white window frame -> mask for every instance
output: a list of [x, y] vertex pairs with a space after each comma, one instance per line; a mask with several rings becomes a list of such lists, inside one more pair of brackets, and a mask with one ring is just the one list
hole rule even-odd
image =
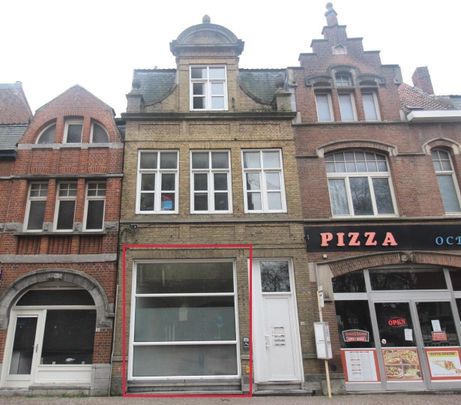
[[[189, 87], [190, 109], [192, 111], [227, 111], [228, 109], [227, 75], [227, 65], [190, 65], [189, 68]], [[194, 108], [194, 99], [193, 84], [195, 83], [200, 83], [204, 84], [205, 92], [204, 96], [205, 104], [205, 108]], [[215, 95], [218, 96], [223, 97], [223, 108], [213, 108], [212, 105], [212, 83], [223, 83], [223, 94]], [[213, 79], [209, 77], [210, 68], [224, 68], [224, 79]], [[192, 78], [192, 68], [202, 68], [206, 69], [206, 78]]]
[[[317, 120], [319, 122], [334, 122], [334, 118], [332, 102], [331, 93], [329, 92], [315, 92], [315, 100], [316, 104]], [[320, 120], [319, 105], [317, 97], [319, 96], [326, 96], [327, 98], [330, 119], [328, 120]]]
[[[85, 197], [84, 217], [83, 228], [84, 231], [102, 231], [104, 228], [105, 218], [106, 198], [105, 198], [107, 190], [107, 185], [106, 181], [90, 181], [86, 184]], [[87, 229], [88, 209], [90, 201], [103, 201], [104, 203], [102, 215], [102, 224], [100, 229], [95, 228]], [[92, 196], [89, 195], [89, 190], [92, 185], [96, 185], [96, 195]]]
[[[136, 209], [136, 214], [177, 214], [179, 205], [179, 158], [179, 151], [175, 150], [146, 150], [138, 150], [137, 176]], [[153, 192], [154, 194], [154, 210], [148, 211], [141, 211], [141, 193], [142, 195], [141, 186], [142, 174], [155, 174], [155, 183]], [[161, 174], [175, 174], [175, 190], [166, 190], [162, 193], [168, 194], [174, 194], [175, 204], [174, 210], [161, 210], [161, 196], [162, 192], [161, 188]], [[154, 169], [141, 169], [141, 154], [145, 152], [149, 153], [156, 152], [157, 154], [157, 167]], [[176, 153], [176, 169], [171, 168], [160, 169], [160, 155], [162, 152], [171, 153]]]
[[109, 143], [109, 135], [105, 127], [101, 124], [97, 122], [92, 122], [91, 127], [90, 139], [90, 143], [95, 143], [93, 139], [94, 132], [94, 128], [96, 125], [100, 127], [105, 133], [107, 138], [107, 141], [105, 142], [97, 142], [97, 144], [100, 144]]
[[[54, 122], [48, 125], [42, 130], [37, 138], [35, 143], [41, 145], [47, 145], [54, 144], [56, 141], [56, 122]], [[54, 142], [40, 143], [40, 140], [44, 133], [52, 127], [54, 126], [55, 128], [55, 139], [52, 141]]]
[[[57, 183], [56, 191], [56, 199], [54, 221], [54, 232], [70, 232], [74, 230], [75, 222], [75, 216], [77, 208], [77, 198], [78, 186], [77, 181], [65, 181]], [[75, 201], [74, 210], [73, 224], [72, 228], [60, 229], [57, 228], [61, 201]], [[70, 192], [72, 188], [70, 187], [75, 184], [75, 195], [60, 196], [61, 185], [62, 186], [66, 184], [70, 185], [68, 189], [67, 194], [71, 194]]]
[[[341, 91], [339, 92], [338, 93], [338, 102], [339, 108], [340, 118], [342, 122], [353, 122], [357, 121], [357, 112], [356, 108], [354, 92], [352, 91], [347, 92]], [[343, 116], [341, 98], [341, 97], [345, 96], [349, 97], [352, 109], [352, 113], [353, 115], [352, 119], [344, 119]]]
[[[235, 260], [223, 259], [210, 259], [206, 260], [196, 259], [191, 259], [187, 260], [141, 260], [133, 263], [132, 286], [130, 318], [129, 346], [128, 351], [128, 380], [181, 380], [188, 379], [192, 380], [211, 379], [232, 379], [239, 378], [241, 374], [240, 348], [239, 339], [240, 334], [239, 329], [239, 315], [237, 293], [237, 281], [236, 264]], [[218, 340], [210, 341], [193, 341], [183, 342], [179, 341], [161, 342], [143, 342], [137, 345], [152, 346], [169, 346], [188, 345], [188, 346], [213, 344], [218, 345], [235, 345], [236, 351], [237, 375], [219, 375], [215, 376], [211, 375], [201, 376], [133, 376], [134, 358], [134, 347], [136, 344], [134, 341], [136, 312], [136, 297], [174, 297], [176, 296], [202, 297], [207, 296], [211, 297], [218, 296], [234, 296], [235, 330], [235, 340], [222, 341]], [[208, 262], [217, 263], [233, 262], [233, 292], [217, 293], [166, 293], [140, 294], [136, 293], [137, 279], [137, 265], [147, 263], [194, 263], [200, 263]]]
[[[364, 90], [360, 93], [362, 94], [362, 100], [364, 117], [365, 121], [372, 122], [381, 121], [381, 118], [379, 104], [376, 90]], [[364, 100], [363, 97], [365, 95], [370, 95], [372, 96], [374, 111], [375, 109], [376, 119], [370, 119], [366, 117], [366, 113]]]
[[[441, 161], [440, 156], [440, 151], [448, 156], [448, 160], [450, 164], [451, 170], [438, 170], [434, 169], [437, 179], [437, 184], [439, 176], [444, 176], [451, 177], [454, 186], [455, 194], [459, 205], [461, 208], [461, 194], [458, 181], [457, 182], [457, 177], [455, 172], [451, 155], [449, 151], [442, 148], [432, 148], [431, 153], [431, 159], [434, 165], [434, 159], [432, 153], [437, 152], [438, 157], [439, 157], [438, 161]], [[446, 215], [461, 215], [461, 209], [458, 211], [453, 211], [451, 212], [445, 211]], [[439, 192], [443, 203], [442, 191], [440, 188], [439, 183], [438, 186]], [[443, 202], [444, 210], [445, 210], [445, 205]]]
[[[64, 139], [64, 143], [73, 144], [81, 144], [83, 141], [83, 127], [84, 123], [83, 119], [76, 118], [74, 119], [69, 119], [65, 121]], [[82, 125], [82, 130], [80, 136], [80, 142], [68, 142], [68, 134], [69, 126], [71, 125]]]
[[[244, 200], [244, 213], [286, 213], [287, 209], [284, 180], [283, 159], [282, 149], [277, 148], [275, 149], [245, 149], [241, 151], [242, 170], [243, 174], [242, 176], [243, 180]], [[268, 200], [267, 195], [272, 190], [267, 190], [266, 183], [266, 173], [268, 172], [273, 173], [278, 171], [280, 180], [280, 186], [281, 202], [282, 208], [276, 210], [268, 208]], [[255, 190], [247, 190], [246, 173], [257, 173], [259, 174], [261, 201], [261, 210], [248, 210], [248, 202], [247, 193], [252, 191], [259, 192]], [[263, 152], [278, 152], [280, 160], [280, 168], [264, 168], [262, 156], [263, 156]], [[247, 152], [258, 152], [260, 160], [260, 168], [244, 168], [244, 154]], [[277, 189], [272, 191], [278, 191]]]
[[[349, 210], [349, 214], [334, 214], [331, 192], [329, 191], [330, 205], [332, 217], [337, 218], [356, 218], [379, 217], [394, 217], [398, 216], [397, 207], [392, 180], [387, 157], [382, 154], [361, 150], [355, 150], [345, 151], [344, 153], [353, 152], [373, 153], [375, 155], [384, 156], [386, 164], [387, 172], [379, 171], [333, 172], [327, 171], [327, 185], [329, 189], [329, 181], [333, 179], [344, 180], [346, 192], [346, 198]], [[350, 184], [350, 178], [362, 178], [367, 177], [373, 212], [373, 214], [361, 215], [355, 214], [354, 209]], [[378, 213], [376, 198], [373, 183], [373, 179], [378, 179], [381, 178], [387, 179], [389, 187], [391, 200], [393, 205], [394, 213], [388, 214], [382, 214]], [[332, 152], [331, 155], [338, 153], [342, 153], [344, 152]]]
[[[23, 228], [25, 232], [43, 232], [43, 225], [45, 221], [43, 221], [42, 225], [42, 229], [28, 229], [28, 224], [30, 216], [31, 203], [34, 201], [45, 201], [45, 211], [46, 209], [46, 203], [48, 196], [48, 182], [30, 182], [28, 190], [28, 195], [26, 207], [26, 212], [24, 220]], [[42, 190], [44, 190], [45, 190], [45, 195], [31, 196], [32, 186], [37, 184], [39, 187], [39, 193], [41, 194]], [[43, 189], [41, 186], [44, 186]], [[45, 220], [45, 215], [44, 218]]]
[[[190, 200], [191, 213], [198, 214], [221, 214], [232, 213], [232, 189], [231, 184], [232, 180], [231, 173], [231, 162], [229, 150], [194, 150], [190, 152], [190, 191], [191, 189]], [[215, 152], [227, 154], [228, 162], [228, 168], [212, 168], [212, 156]], [[208, 161], [209, 165], [208, 168], [193, 168], [193, 161], [192, 157], [194, 153], [208, 153]], [[216, 193], [223, 193], [227, 192], [228, 210], [216, 210], [214, 197]], [[227, 180], [227, 190], [214, 190], [214, 174], [226, 174]], [[206, 193], [208, 198], [207, 200], [208, 210], [195, 210], [195, 194], [205, 194]], [[195, 190], [194, 185], [195, 184], [194, 180], [195, 174], [205, 174], [207, 177], [207, 190]]]

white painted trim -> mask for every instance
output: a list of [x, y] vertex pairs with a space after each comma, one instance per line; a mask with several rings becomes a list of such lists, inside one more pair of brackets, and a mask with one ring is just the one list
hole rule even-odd
[[407, 116], [407, 120], [411, 122], [418, 123], [443, 122], [461, 122], [461, 110], [420, 110], [418, 111], [411, 111]]

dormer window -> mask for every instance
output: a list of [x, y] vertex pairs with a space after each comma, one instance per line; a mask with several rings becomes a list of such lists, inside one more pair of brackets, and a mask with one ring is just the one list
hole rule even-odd
[[64, 140], [65, 138], [65, 143], [80, 143], [82, 142], [82, 138], [83, 120], [79, 119], [81, 120], [75, 119], [77, 120], [70, 120], [66, 121], [65, 128], [65, 133]]
[[109, 142], [107, 133], [105, 129], [100, 125], [96, 123], [93, 123], [91, 133], [91, 142], [94, 143], [107, 143]]
[[347, 50], [346, 47], [340, 44], [338, 45], [333, 47], [332, 50], [332, 54], [335, 55], [342, 55], [347, 54]]
[[52, 123], [54, 124], [50, 125], [43, 130], [39, 136], [37, 140], [37, 144], [51, 144], [55, 142], [56, 126], [56, 124]]
[[227, 110], [227, 88], [226, 67], [224, 66], [210, 65], [212, 66], [190, 66], [190, 109], [195, 111], [200, 110]]
[[352, 77], [350, 73], [348, 72], [339, 72], [335, 74], [335, 79], [336, 87], [352, 87], [353, 85]]

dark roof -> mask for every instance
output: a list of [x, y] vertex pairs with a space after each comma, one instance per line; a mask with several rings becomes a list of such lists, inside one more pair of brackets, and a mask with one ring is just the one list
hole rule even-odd
[[285, 69], [239, 69], [239, 78], [240, 86], [245, 93], [259, 103], [271, 105], [277, 88], [282, 86], [285, 79]]
[[0, 125], [0, 150], [11, 150], [15, 149], [17, 143], [27, 129], [28, 125], [24, 124], [18, 124], [14, 125]]
[[445, 97], [441, 97], [429, 94], [416, 87], [411, 86], [402, 82], [398, 89], [402, 110], [408, 113], [413, 110], [452, 110], [456, 108], [452, 102]]
[[22, 84], [19, 82], [11, 84], [0, 84], [0, 124], [19, 124], [28, 123], [32, 117], [32, 113], [22, 88]]
[[145, 104], [154, 104], [159, 102], [166, 98], [174, 89], [176, 81], [176, 69], [154, 69], [152, 70], [135, 70], [133, 77], [133, 89], [130, 94], [140, 93], [143, 97]]

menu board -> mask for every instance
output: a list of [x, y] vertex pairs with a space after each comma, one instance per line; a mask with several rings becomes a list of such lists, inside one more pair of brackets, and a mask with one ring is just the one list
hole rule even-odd
[[461, 379], [461, 365], [459, 348], [430, 348], [426, 349], [426, 353], [429, 365], [432, 380], [443, 379]]
[[344, 368], [345, 368], [347, 375], [347, 382], [374, 382], [378, 381], [378, 377], [376, 361], [375, 350], [342, 350]]
[[392, 349], [382, 349], [382, 350], [386, 375], [388, 381], [422, 380], [422, 376], [421, 371], [418, 354], [416, 348]]

